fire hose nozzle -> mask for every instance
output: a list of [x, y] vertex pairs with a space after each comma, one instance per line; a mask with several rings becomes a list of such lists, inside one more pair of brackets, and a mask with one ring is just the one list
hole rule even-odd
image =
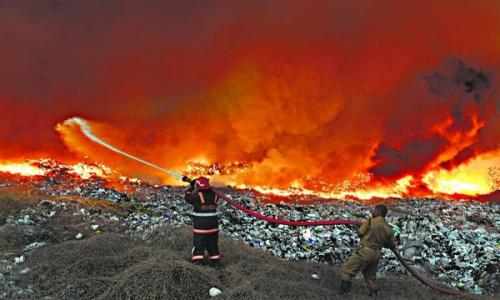
[[186, 176], [183, 176], [182, 179], [182, 181], [190, 183], [192, 182], [192, 180]]

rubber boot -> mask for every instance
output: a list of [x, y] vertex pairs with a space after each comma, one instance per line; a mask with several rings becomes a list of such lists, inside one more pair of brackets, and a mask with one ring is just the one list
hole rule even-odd
[[204, 261], [201, 259], [197, 259], [199, 260], [192, 260], [192, 263], [195, 265], [202, 266], [204, 265]]
[[339, 291], [339, 294], [342, 295], [347, 293], [351, 290], [352, 284], [352, 282], [351, 281], [347, 281], [341, 280]]
[[217, 269], [221, 269], [221, 267], [220, 260], [218, 259], [216, 260], [211, 260], [210, 263], [210, 267]]

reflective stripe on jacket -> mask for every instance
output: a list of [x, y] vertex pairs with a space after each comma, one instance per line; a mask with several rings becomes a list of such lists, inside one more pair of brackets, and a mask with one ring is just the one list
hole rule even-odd
[[193, 207], [192, 217], [193, 221], [193, 230], [198, 230], [197, 234], [198, 233], [213, 233], [218, 231], [218, 224], [217, 207], [218, 197], [212, 189], [204, 190], [195, 190], [189, 189], [186, 191], [185, 198], [186, 202], [190, 203]]

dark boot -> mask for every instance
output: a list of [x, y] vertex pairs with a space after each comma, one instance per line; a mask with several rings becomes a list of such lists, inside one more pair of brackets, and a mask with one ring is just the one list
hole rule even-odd
[[378, 294], [378, 290], [376, 289], [369, 289], [369, 296], [372, 297], [376, 297]]
[[339, 291], [339, 294], [342, 295], [347, 293], [351, 290], [352, 284], [352, 282], [351, 281], [347, 281], [341, 280]]
[[202, 266], [204, 265], [204, 261], [201, 259], [197, 259], [199, 260], [192, 260], [192, 263], [195, 265]]
[[216, 269], [221, 269], [221, 267], [220, 260], [216, 259], [218, 260], [211, 260], [210, 263], [210, 267], [212, 267]]

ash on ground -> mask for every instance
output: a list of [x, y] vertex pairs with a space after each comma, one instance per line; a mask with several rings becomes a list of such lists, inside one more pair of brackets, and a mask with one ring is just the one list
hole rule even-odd
[[[114, 229], [138, 240], [149, 242], [161, 236], [163, 226], [183, 228], [191, 224], [190, 206], [183, 201], [183, 188], [177, 187], [152, 185], [139, 181], [125, 179], [111, 180], [95, 177], [83, 179], [62, 169], [53, 171], [50, 176], [26, 177], [7, 175], [0, 175], [0, 190], [12, 190], [27, 191], [37, 199], [36, 204], [4, 217], [3, 228], [37, 228], [62, 212], [83, 218], [90, 226], [84, 231], [67, 229], [65, 237], [55, 238], [48, 233], [31, 236], [25, 234], [23, 248], [20, 253], [8, 253], [9, 263], [5, 259], [0, 268], [0, 282], [6, 285], [6, 278], [13, 268], [28, 275], [31, 270], [22, 268], [26, 254], [62, 239], [84, 239], [110, 230], [110, 224], [115, 224]], [[388, 202], [389, 210], [388, 221], [395, 231], [399, 250], [407, 260], [423, 273], [437, 281], [471, 293], [495, 295], [499, 293], [500, 272], [499, 268], [500, 248], [500, 210], [498, 204], [467, 201], [448, 201], [440, 199], [416, 199], [411, 198]], [[356, 247], [359, 240], [354, 226], [333, 226], [299, 227], [271, 224], [249, 216], [222, 201], [219, 207], [221, 236], [264, 250], [279, 258], [290, 261], [303, 260], [340, 266]], [[271, 204], [263, 202], [260, 195], [250, 190], [239, 190], [224, 188], [224, 192], [233, 199], [265, 215], [292, 220], [348, 219], [363, 220], [369, 217], [371, 206], [362, 202], [348, 201], [334, 201], [327, 203], [302, 205], [298, 204]], [[389, 251], [383, 249], [383, 257], [379, 265], [378, 277], [391, 276], [410, 276]], [[99, 205], [84, 206], [78, 205], [89, 201], [95, 199]], [[25, 288], [21, 293], [31, 293]]]

